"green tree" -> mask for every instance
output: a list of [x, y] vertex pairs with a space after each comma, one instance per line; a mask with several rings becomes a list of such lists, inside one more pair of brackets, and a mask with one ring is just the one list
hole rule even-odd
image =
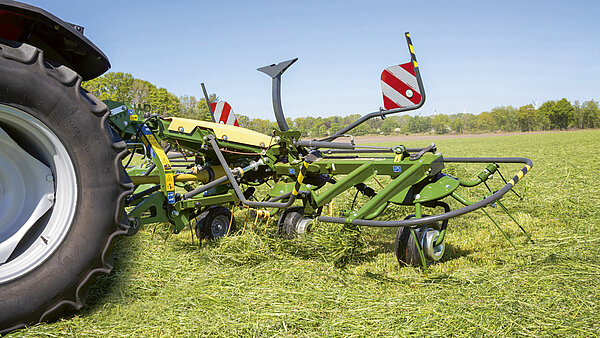
[[411, 116], [408, 121], [405, 127], [406, 127], [405, 132], [414, 133], [420, 133], [429, 132], [432, 128], [431, 123], [431, 119], [428, 117], [417, 116], [419, 115], [415, 116]]
[[518, 130], [519, 127], [517, 110], [511, 106], [500, 106], [492, 109], [490, 114], [494, 122], [492, 124], [495, 129], [490, 131], [500, 130], [508, 132]]
[[158, 89], [154, 85], [147, 81], [136, 79], [134, 78], [130, 87], [128, 96], [131, 104], [138, 105], [149, 104], [149, 96], [152, 91]]
[[457, 115], [453, 115], [450, 117], [451, 121], [451, 126], [452, 132], [457, 133], [463, 133], [465, 129], [465, 122], [463, 114], [459, 114]]
[[527, 104], [529, 105], [521, 106], [517, 111], [517, 116], [518, 120], [519, 130], [524, 132], [527, 131], [535, 130], [536, 110], [532, 104]]
[[396, 132], [396, 129], [399, 129], [399, 124], [394, 120], [390, 119], [386, 119], [383, 123], [380, 128], [381, 132], [387, 135], [392, 134]]
[[569, 101], [565, 97], [557, 102], [550, 116], [550, 120], [553, 125], [557, 128], [562, 129], [566, 129], [571, 123], [574, 119], [574, 111], [573, 107]]
[[574, 118], [574, 110], [572, 106], [569, 101], [564, 98], [558, 101], [546, 101], [540, 106], [539, 111], [545, 114], [548, 118], [550, 122], [550, 129], [566, 129]]
[[128, 73], [118, 72], [109, 72], [97, 78], [87, 81], [82, 84], [82, 87], [94, 95], [101, 100], [111, 100], [121, 102], [130, 102], [130, 90], [134, 79], [132, 75]]
[[494, 131], [498, 130], [497, 126], [496, 121], [489, 112], [483, 112], [477, 116], [477, 120], [476, 129], [480, 131]]
[[243, 115], [239, 114], [241, 115], [236, 115], [237, 117], [238, 123], [240, 127], [244, 128], [248, 128], [250, 124], [250, 118], [247, 116]]
[[598, 102], [591, 100], [592, 101], [587, 101], [580, 105], [579, 103], [574, 104], [574, 125], [578, 128], [596, 128], [600, 127], [600, 111], [599, 107]]
[[449, 132], [450, 130], [450, 126], [451, 122], [449, 116], [444, 114], [436, 114], [431, 120], [431, 126], [435, 131], [436, 134], [445, 134]]
[[188, 95], [184, 95], [179, 97], [180, 105], [180, 111], [175, 114], [179, 117], [191, 118], [195, 118], [198, 114], [198, 110], [197, 106], [199, 101], [193, 96]]
[[171, 116], [177, 116], [177, 115], [181, 108], [179, 100], [175, 95], [170, 93], [164, 88], [157, 88], [159, 89], [152, 90], [149, 95], [149, 103], [151, 107], [153, 113], [156, 113], [164, 117]]

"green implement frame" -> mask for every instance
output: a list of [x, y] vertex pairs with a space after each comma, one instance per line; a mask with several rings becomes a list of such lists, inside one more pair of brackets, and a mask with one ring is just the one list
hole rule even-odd
[[[284, 120], [279, 90], [282, 73], [296, 60], [259, 68], [273, 79], [273, 97], [275, 113], [280, 126], [267, 136], [247, 129], [215, 123], [177, 118], [162, 118], [148, 113], [148, 107], [131, 106], [125, 103], [105, 101], [111, 110], [109, 122], [128, 144], [132, 154], [142, 155], [146, 160], [146, 167], [127, 167], [129, 175], [137, 190], [126, 200], [130, 225], [135, 228], [144, 224], [164, 222], [172, 224], [175, 232], [182, 231], [197, 215], [205, 215], [209, 208], [243, 206], [259, 211], [263, 215], [275, 215], [286, 210], [300, 215], [280, 218], [280, 229], [292, 229], [293, 234], [302, 231], [312, 220], [358, 226], [410, 228], [410, 242], [403, 235], [404, 246], [415, 245], [422, 265], [440, 257], [429, 258], [443, 246], [448, 220], [494, 203], [510, 190], [531, 169], [532, 161], [525, 158], [444, 158], [433, 145], [421, 148], [360, 146], [334, 140], [370, 118], [417, 109], [423, 105], [425, 94], [410, 37], [407, 32], [406, 36], [411, 54], [411, 62], [422, 99], [419, 103], [411, 106], [379, 111], [365, 115], [341, 131], [321, 140], [302, 140], [300, 132], [289, 129]], [[499, 163], [523, 163], [524, 167], [500, 189], [473, 203], [462, 196], [462, 191], [484, 184], [499, 170]], [[322, 214], [323, 207], [346, 191], [355, 188], [369, 198], [359, 207], [342, 211], [336, 216]], [[473, 180], [459, 179], [443, 173], [446, 163], [480, 163], [486, 166]], [[403, 220], [380, 220], [390, 204], [415, 207], [414, 213]], [[372, 178], [385, 178], [387, 184], [376, 190], [364, 184]], [[444, 213], [423, 216], [422, 207], [444, 207]], [[453, 211], [444, 200], [454, 198], [464, 206]], [[255, 192], [255, 187], [267, 183], [271, 188], [261, 196]]]

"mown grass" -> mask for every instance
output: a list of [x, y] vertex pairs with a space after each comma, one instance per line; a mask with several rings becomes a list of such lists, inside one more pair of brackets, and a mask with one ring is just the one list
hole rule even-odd
[[[442, 262], [426, 269], [399, 266], [392, 251], [395, 230], [364, 228], [358, 231], [327, 224], [318, 225], [313, 236], [299, 241], [287, 241], [276, 237], [273, 222], [265, 229], [263, 223], [247, 227], [244, 233], [217, 241], [200, 243], [187, 232], [171, 236], [163, 227], [142, 229], [135, 237], [122, 238], [115, 247], [116, 268], [110, 275], [99, 278], [83, 311], [72, 317], [14, 332], [8, 336], [50, 336], [65, 335], [88, 336], [328, 336], [481, 335], [548, 335], [589, 336], [600, 335], [600, 152], [600, 130], [543, 134], [436, 140], [437, 148], [447, 156], [525, 156], [534, 160], [534, 168], [517, 186], [517, 191], [524, 196], [523, 202], [511, 195], [504, 199], [505, 204], [537, 242], [530, 245], [518, 228], [497, 208], [488, 208], [517, 245], [514, 250], [481, 211], [469, 214], [450, 222], [446, 255]], [[451, 173], [476, 175], [482, 167], [464, 168], [449, 167]], [[353, 194], [347, 193], [334, 201], [334, 208], [346, 207]], [[387, 218], [403, 217], [408, 211], [397, 207]], [[506, 176], [511, 177], [520, 167], [502, 166]], [[238, 225], [243, 227], [245, 211], [237, 211]], [[427, 145], [422, 141], [410, 141], [407, 146]]]

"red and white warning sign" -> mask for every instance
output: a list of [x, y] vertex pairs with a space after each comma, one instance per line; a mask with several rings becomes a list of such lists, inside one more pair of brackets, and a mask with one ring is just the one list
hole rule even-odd
[[214, 114], [214, 118], [216, 122], [229, 125], [239, 126], [237, 119], [231, 107], [227, 102], [223, 101], [217, 101], [219, 102], [210, 103], [210, 105]]
[[421, 100], [421, 95], [412, 62], [386, 68], [382, 73], [381, 78], [384, 106], [385, 109], [391, 109], [417, 105]]

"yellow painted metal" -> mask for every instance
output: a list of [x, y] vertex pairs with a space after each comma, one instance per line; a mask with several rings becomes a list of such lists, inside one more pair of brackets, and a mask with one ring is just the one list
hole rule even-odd
[[518, 179], [521, 179], [523, 176], [524, 175], [523, 171], [519, 171], [518, 173], [517, 171], [517, 175]]
[[156, 165], [159, 172], [159, 176], [158, 176], [162, 191], [167, 198], [169, 195], [173, 196], [175, 188], [173, 175], [172, 168], [169, 161], [167, 156], [153, 134], [144, 134], [142, 140], [145, 145], [150, 146], [156, 155], [153, 159], [153, 161]]
[[272, 137], [247, 129], [235, 126], [216, 123], [175, 117], [167, 118], [165, 119], [171, 121], [168, 130], [174, 132], [193, 133], [194, 128], [209, 129], [213, 131], [218, 139], [238, 143], [265, 148], [272, 142]]
[[[196, 181], [204, 184], [209, 182], [209, 175], [207, 171], [203, 171], [195, 174], [178, 174], [172, 175], [173, 182], [181, 182]], [[134, 185], [149, 184], [156, 184], [160, 183], [160, 175], [150, 175], [148, 176], [131, 176], [131, 179]], [[220, 166], [211, 167], [214, 173], [214, 180], [226, 175], [225, 174], [223, 168]]]

